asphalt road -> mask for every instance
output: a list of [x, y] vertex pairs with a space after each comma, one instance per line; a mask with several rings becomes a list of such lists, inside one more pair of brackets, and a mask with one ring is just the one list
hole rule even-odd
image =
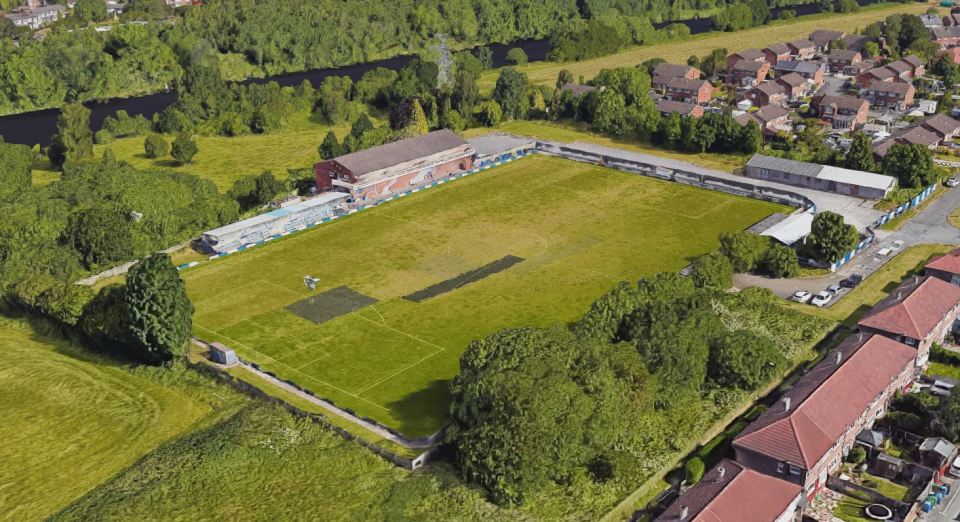
[[[895, 241], [903, 241], [903, 248], [923, 244], [960, 244], [960, 230], [948, 223], [947, 218], [953, 210], [960, 206], [960, 188], [940, 187], [947, 192], [931, 203], [898, 230], [893, 232], [877, 230], [875, 243], [836, 272], [827, 276], [815, 278], [774, 279], [748, 274], [737, 274], [734, 278], [734, 286], [738, 288], [757, 286], [768, 288], [781, 297], [788, 297], [798, 290], [805, 290], [815, 294], [855, 273], [868, 277], [896, 255], [889, 255], [884, 258], [876, 256], [877, 252], [884, 248], [892, 248]], [[838, 299], [843, 299], [843, 292]]]
[[955, 522], [960, 521], [960, 494], [954, 489], [960, 485], [959, 481], [945, 477], [945, 481], [951, 485], [951, 494], [947, 497], [947, 501], [939, 505], [929, 514], [921, 516], [920, 520], [932, 522]]

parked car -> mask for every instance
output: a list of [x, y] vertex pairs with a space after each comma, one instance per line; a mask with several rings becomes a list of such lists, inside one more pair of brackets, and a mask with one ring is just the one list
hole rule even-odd
[[812, 296], [810, 292], [801, 290], [794, 293], [789, 299], [801, 303], [805, 303], [809, 302]]
[[940, 387], [935, 384], [926, 389], [932, 395], [940, 397], [947, 397], [951, 396], [951, 391]]
[[811, 299], [810, 304], [819, 307], [823, 307], [832, 301], [833, 297], [830, 293], [826, 291], [822, 291], [815, 296]]
[[954, 460], [949, 469], [948, 474], [956, 478], [960, 478], [960, 457], [954, 458]]
[[876, 256], [882, 258], [887, 256], [892, 252], [892, 248], [883, 248], [878, 251], [877, 250]]
[[960, 180], [956, 177], [951, 177], [945, 181], [946, 186], [951, 187], [955, 187], [959, 185], [960, 185]]
[[853, 274], [846, 279], [845, 279], [840, 283], [842, 287], [849, 288], [853, 288], [859, 285], [863, 281], [863, 276], [859, 274]]
[[902, 240], [897, 240], [892, 243], [891, 249], [895, 251], [899, 251], [903, 247], [904, 243]]
[[842, 288], [841, 286], [837, 284], [833, 284], [827, 288], [827, 292], [828, 292], [834, 297], [836, 297], [841, 292]]

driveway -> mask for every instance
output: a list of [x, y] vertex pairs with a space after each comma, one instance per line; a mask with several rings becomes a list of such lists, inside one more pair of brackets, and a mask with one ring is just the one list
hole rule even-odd
[[[785, 298], [800, 290], [805, 290], [815, 293], [856, 273], [866, 277], [875, 272], [896, 255], [894, 254], [882, 258], [876, 255], [882, 248], [892, 248], [894, 242], [903, 241], [903, 248], [923, 244], [960, 244], [960, 230], [948, 223], [947, 218], [960, 204], [960, 190], [940, 187], [947, 192], [931, 203], [898, 230], [893, 232], [881, 230], [875, 231], [876, 239], [872, 245], [836, 272], [826, 276], [814, 278], [774, 279], [748, 274], [735, 274], [734, 279], [734, 287], [739, 288], [758, 286], [770, 289], [777, 295]], [[844, 292], [834, 302], [844, 297]]]

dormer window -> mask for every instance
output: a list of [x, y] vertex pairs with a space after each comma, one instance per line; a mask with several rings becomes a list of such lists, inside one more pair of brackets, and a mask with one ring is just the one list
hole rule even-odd
[[908, 337], [904, 337], [904, 343], [908, 345], [909, 346], [915, 346], [917, 342], [915, 339]]

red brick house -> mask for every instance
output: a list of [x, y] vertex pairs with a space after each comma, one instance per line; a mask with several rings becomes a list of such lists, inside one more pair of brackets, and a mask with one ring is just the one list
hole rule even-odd
[[770, 64], [765, 61], [754, 61], [742, 60], [733, 65], [732, 69], [728, 71], [727, 79], [729, 83], [745, 87], [751, 87], [760, 84], [765, 80], [770, 69]]
[[682, 116], [697, 117], [703, 116], [704, 111], [702, 106], [689, 103], [664, 99], [659, 99], [656, 103], [658, 110], [662, 116], [668, 116], [672, 113], [677, 113]]
[[960, 122], [944, 114], [934, 114], [927, 118], [922, 124], [922, 126], [939, 136], [941, 144], [952, 142], [960, 133]]
[[858, 75], [856, 78], [857, 85], [864, 89], [869, 89], [874, 85], [880, 83], [886, 83], [893, 82], [896, 77], [896, 73], [892, 70], [886, 67], [876, 67]]
[[943, 26], [955, 26], [960, 25], [960, 13], [952, 13], [943, 17]]
[[423, 135], [390, 143], [369, 149], [348, 154], [318, 163], [314, 166], [316, 186], [319, 192], [337, 190], [350, 193], [356, 201], [377, 200], [448, 176], [453, 173], [471, 169], [476, 151], [459, 136], [446, 128]]
[[755, 107], [761, 107], [773, 104], [780, 104], [788, 99], [785, 87], [779, 83], [774, 81], [766, 81], [747, 91], [745, 98], [751, 101]]
[[860, 53], [856, 51], [845, 49], [836, 49], [831, 51], [827, 57], [827, 61], [831, 72], [838, 73], [842, 73], [848, 71], [854, 64], [858, 63], [863, 59]]
[[875, 82], [866, 90], [865, 97], [870, 100], [872, 106], [889, 108], [897, 110], [904, 110], [912, 105], [916, 91], [913, 85], [909, 83], [893, 82]]
[[942, 341], [952, 329], [960, 311], [960, 287], [953, 285], [938, 278], [925, 276], [918, 276], [907, 280], [894, 290], [859, 321], [858, 325], [861, 332], [882, 335], [916, 349], [916, 366], [924, 366], [928, 360], [930, 348], [933, 343]]
[[851, 335], [786, 392], [779, 403], [772, 406], [735, 438], [733, 442], [737, 462], [758, 472], [801, 485], [807, 498], [812, 498], [819, 489], [825, 486], [828, 475], [839, 469], [841, 462], [854, 445], [856, 437], [863, 429], [871, 427], [876, 419], [884, 414], [890, 400], [896, 392], [906, 389], [913, 381], [916, 352], [910, 347], [879, 335]]
[[819, 115], [821, 119], [830, 123], [833, 129], [849, 131], [853, 131], [865, 124], [868, 116], [869, 104], [865, 99], [844, 95], [820, 95], [813, 100], [812, 105]]
[[745, 113], [735, 118], [735, 121], [742, 126], [746, 126], [751, 121], [756, 122], [764, 135], [768, 137], [775, 136], [779, 131], [788, 132], [792, 130], [791, 124], [788, 111], [779, 105], [768, 105], [755, 112]]
[[702, 74], [700, 70], [693, 66], [667, 63], [661, 63], [654, 68], [652, 76], [668, 78], [678, 77], [692, 79], [699, 79]]
[[935, 277], [954, 285], [960, 286], [960, 247], [948, 253], [938, 257], [927, 263], [925, 267], [925, 275]]
[[922, 126], [915, 126], [898, 135], [895, 139], [898, 143], [914, 145], [921, 145], [933, 150], [940, 144], [940, 137], [934, 132]]
[[937, 44], [943, 49], [960, 46], [960, 26], [954, 25], [943, 27], [931, 29], [932, 39]]
[[714, 90], [712, 85], [707, 81], [698, 79], [678, 78], [672, 78], [665, 86], [665, 95], [670, 99], [676, 101], [682, 101], [694, 104], [704, 104], [710, 101]]
[[700, 482], [689, 488], [658, 517], [654, 522], [790, 522], [798, 520], [802, 515], [802, 491], [799, 485], [759, 473], [728, 459], [724, 459], [704, 475]]
[[786, 44], [795, 60], [804, 61], [812, 59], [816, 51], [816, 47], [814, 43], [808, 40], [802, 39], [791, 41]]
[[801, 75], [797, 73], [789, 73], [779, 77], [774, 81], [782, 86], [787, 96], [790, 101], [795, 101], [805, 96], [809, 89], [810, 81], [805, 78]]
[[729, 69], [733, 67], [737, 62], [745, 60], [746, 61], [766, 61], [766, 56], [761, 50], [754, 48], [739, 51], [727, 56], [727, 68]]
[[948, 56], [951, 61], [956, 64], [960, 64], [960, 47], [955, 47], [944, 50], [942, 50], [938, 53], [938, 57], [943, 56]]
[[764, 48], [762, 52], [766, 55], [766, 61], [772, 65], [776, 65], [780, 61], [786, 61], [791, 59], [792, 53], [791, 48], [781, 42]]
[[780, 74], [784, 76], [791, 73], [796, 73], [810, 81], [814, 90], [818, 90], [823, 84], [823, 67], [817, 63], [792, 60], [792, 61], [781, 62], [776, 65], [775, 70]]

